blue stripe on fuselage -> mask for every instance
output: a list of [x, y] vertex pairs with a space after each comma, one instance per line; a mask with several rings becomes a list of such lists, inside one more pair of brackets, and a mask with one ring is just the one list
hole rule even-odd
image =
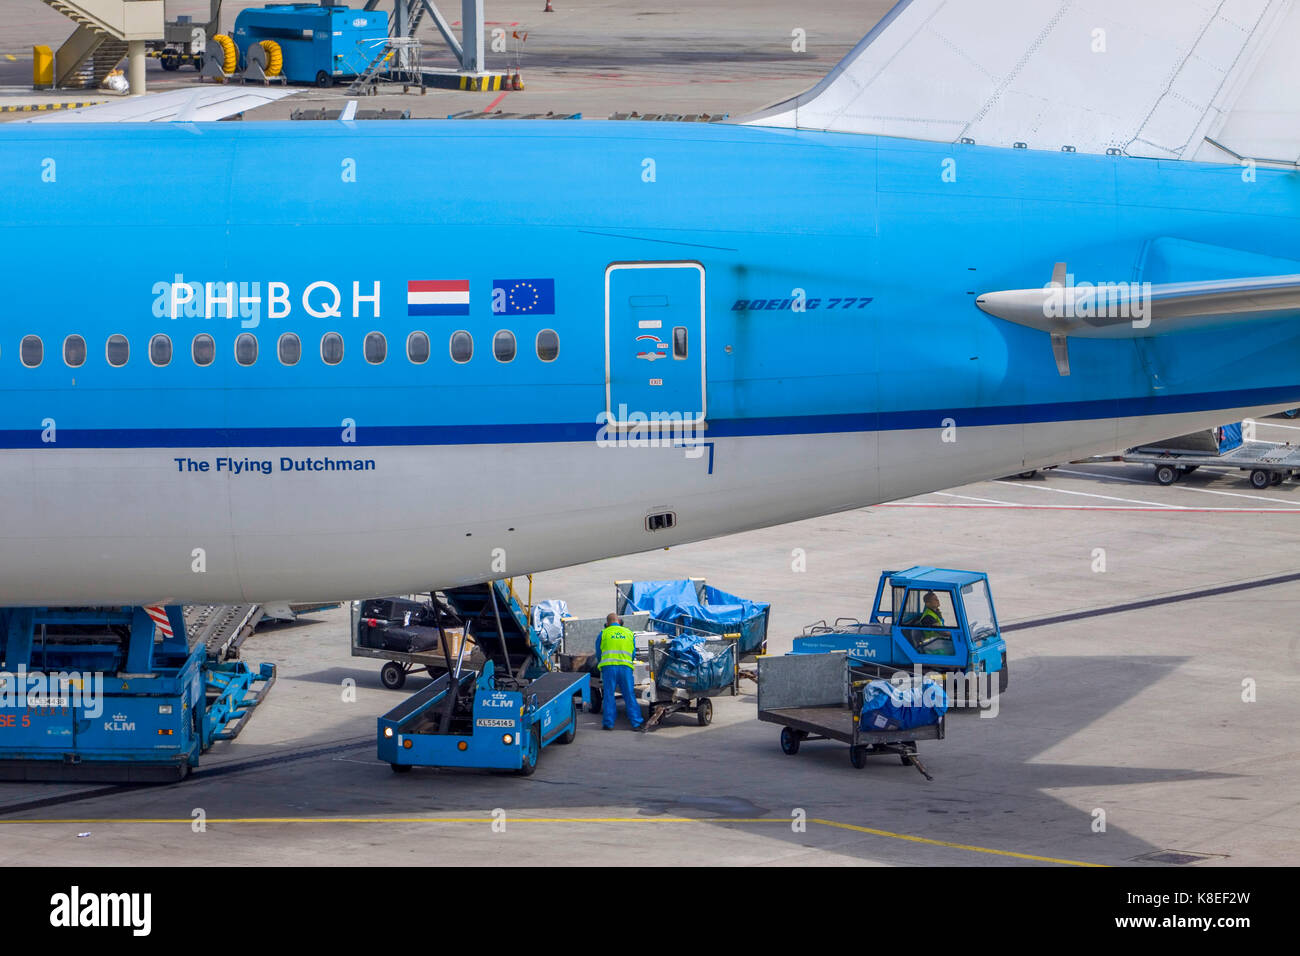
[[[513, 423], [497, 424], [430, 426], [411, 425], [357, 427], [355, 442], [343, 443], [337, 427], [114, 429], [60, 429], [57, 444], [42, 443], [40, 429], [0, 431], [0, 449], [57, 448], [101, 449], [130, 448], [277, 447], [362, 447], [555, 443], [596, 441], [601, 427], [593, 423]], [[943, 427], [943, 420], [950, 418], [961, 428], [1158, 416], [1226, 408], [1241, 408], [1300, 402], [1299, 384], [1287, 387], [1020, 406], [986, 407], [719, 420], [707, 422], [707, 439], [914, 430]]]

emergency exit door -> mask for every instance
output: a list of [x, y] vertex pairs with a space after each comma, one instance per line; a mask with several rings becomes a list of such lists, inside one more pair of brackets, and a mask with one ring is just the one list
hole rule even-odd
[[611, 264], [606, 271], [606, 409], [610, 424], [653, 421], [656, 412], [663, 420], [690, 424], [704, 421], [706, 410], [705, 341], [704, 301], [705, 277], [703, 266], [695, 262], [641, 262]]

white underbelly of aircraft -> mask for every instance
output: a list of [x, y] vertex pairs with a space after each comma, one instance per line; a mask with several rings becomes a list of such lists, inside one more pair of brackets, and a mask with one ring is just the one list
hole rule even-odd
[[[1278, 409], [1246, 408], [1148, 417], [990, 426], [962, 426], [878, 432], [719, 438], [699, 447], [597, 447], [594, 443], [266, 449], [17, 450], [0, 453], [0, 605], [81, 605], [345, 599], [471, 583], [658, 548], [855, 508], [1096, 454]], [[672, 527], [649, 532], [647, 518], [672, 514]]]

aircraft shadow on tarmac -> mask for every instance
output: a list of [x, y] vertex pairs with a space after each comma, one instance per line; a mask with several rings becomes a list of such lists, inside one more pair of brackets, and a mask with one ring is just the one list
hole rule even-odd
[[[577, 746], [547, 748], [535, 775], [524, 780], [495, 773], [424, 769], [398, 777], [374, 757], [373, 740], [353, 737], [286, 753], [284, 747], [249, 747], [245, 757], [201, 770], [158, 802], [190, 806], [199, 798], [212, 816], [273, 816], [302, 810], [298, 799], [321, 787], [309, 800], [313, 814], [475, 815], [503, 805], [515, 816], [602, 816], [626, 816], [630, 806], [643, 816], [688, 816], [727, 827], [749, 827], [734, 820], [788, 820], [794, 807], [802, 808], [811, 822], [818, 819], [991, 849], [1094, 862], [1123, 863], [1160, 848], [1123, 829], [1123, 804], [1097, 796], [1110, 816], [1105, 834], [1094, 834], [1092, 807], [1077, 807], [1049, 792], [1059, 788], [1100, 788], [1215, 780], [1234, 775], [1190, 767], [1148, 767], [1125, 761], [1145, 728], [1138, 723], [1100, 741], [1089, 764], [1040, 762], [1035, 759], [1170, 678], [1187, 658], [1155, 655], [1119, 657], [1034, 657], [1013, 659], [1013, 680], [996, 719], [982, 719], [974, 709], [951, 714], [947, 740], [923, 743], [920, 752], [935, 780], [930, 783], [892, 756], [869, 757], [865, 770], [851, 768], [844, 744], [809, 742], [793, 758], [780, 752], [777, 727], [745, 719], [727, 722], [728, 705], [709, 728], [674, 715], [661, 730], [645, 736], [628, 733], [620, 710], [620, 734], [597, 735], [598, 715], [581, 714]], [[776, 823], [752, 831], [803, 848], [886, 862], [1015, 863], [1017, 858], [922, 845], [808, 823], [807, 833]], [[337, 685], [344, 676], [379, 683], [374, 673], [340, 666], [298, 678]], [[132, 801], [106, 797], [95, 812], [130, 817]], [[1185, 730], [1189, 741], [1208, 731], [1191, 718]], [[1149, 707], [1133, 707], [1136, 722], [1152, 721]], [[583, 747], [595, 736], [603, 747]]]

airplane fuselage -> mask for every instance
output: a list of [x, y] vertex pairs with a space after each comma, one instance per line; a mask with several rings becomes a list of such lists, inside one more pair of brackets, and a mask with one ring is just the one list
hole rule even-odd
[[1071, 375], [1058, 375], [1046, 334], [985, 315], [973, 302], [984, 291], [1042, 286], [1060, 260], [1080, 282], [1221, 278], [1300, 258], [1300, 184], [1293, 172], [992, 148], [724, 125], [593, 122], [266, 123], [0, 128], [0, 210], [6, 295], [0, 356], [0, 605], [169, 603], [354, 597], [473, 582], [766, 526], [968, 483], [1300, 404], [1300, 332], [1289, 319], [1143, 339], [1071, 341]]

